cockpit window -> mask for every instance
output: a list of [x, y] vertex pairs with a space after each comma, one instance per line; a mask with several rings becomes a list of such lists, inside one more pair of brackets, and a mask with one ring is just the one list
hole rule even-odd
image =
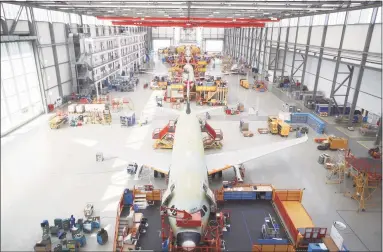
[[202, 208], [200, 211], [200, 212], [202, 219], [205, 215], [205, 212]]
[[173, 216], [177, 216], [177, 212], [175, 208], [175, 205], [173, 205], [169, 208], [171, 208], [170, 212], [171, 212]]
[[205, 204], [204, 206], [203, 204], [202, 209], [203, 209], [205, 213], [206, 211], [207, 213], [208, 209]]

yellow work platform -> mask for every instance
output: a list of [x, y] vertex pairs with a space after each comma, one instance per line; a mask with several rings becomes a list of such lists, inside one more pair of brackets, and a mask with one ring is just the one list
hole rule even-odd
[[196, 86], [196, 91], [206, 91], [210, 92], [215, 91], [217, 90], [217, 86]]
[[306, 228], [315, 227], [315, 226], [312, 221], [312, 220], [306, 210], [301, 203], [302, 202], [296, 201], [282, 201], [282, 203], [286, 210], [293, 223], [296, 228]]

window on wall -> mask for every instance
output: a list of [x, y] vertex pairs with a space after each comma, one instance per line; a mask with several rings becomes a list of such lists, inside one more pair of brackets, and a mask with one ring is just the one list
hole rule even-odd
[[43, 112], [43, 108], [36, 66], [31, 42], [13, 42], [11, 43], [1, 43], [1, 103], [2, 107], [1, 112], [1, 136], [13, 129], [25, 123]]
[[223, 40], [206, 40], [206, 51], [209, 52], [222, 52], [223, 48]]

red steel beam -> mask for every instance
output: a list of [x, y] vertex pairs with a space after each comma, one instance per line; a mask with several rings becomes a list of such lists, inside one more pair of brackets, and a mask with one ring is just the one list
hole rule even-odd
[[256, 27], [261, 27], [259, 28], [265, 27], [265, 23], [245, 23], [223, 22], [169, 22], [171, 21], [165, 22], [161, 22], [133, 21], [112, 21], [112, 24], [115, 25], [127, 26], [132, 25], [136, 26], [153, 27], [206, 27], [223, 28]]
[[170, 21], [168, 20], [175, 21], [186, 21], [207, 22], [233, 22], [233, 20], [235, 20], [234, 22], [256, 22], [260, 23], [269, 22], [278, 22], [281, 20], [277, 19], [273, 19], [273, 20], [265, 18], [265, 19], [243, 18], [211, 18], [189, 17], [191, 18], [183, 17], [130, 17], [111, 17], [105, 16], [107, 17], [98, 16], [97, 18], [100, 20], [124, 21]]

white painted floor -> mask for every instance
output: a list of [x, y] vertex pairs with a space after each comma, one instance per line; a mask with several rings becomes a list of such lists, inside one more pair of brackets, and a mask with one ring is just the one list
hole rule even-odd
[[[41, 236], [40, 222], [46, 219], [53, 223], [53, 218], [67, 218], [72, 214], [81, 219], [86, 202], [92, 202], [101, 218], [101, 225], [109, 231], [109, 242], [103, 246], [97, 245], [95, 235], [89, 237], [84, 251], [112, 251], [114, 228], [117, 203], [124, 188], [130, 188], [137, 184], [153, 183], [156, 188], [166, 188], [162, 179], [154, 179], [151, 172], [144, 170], [145, 178], [138, 181], [127, 175], [125, 170], [129, 154], [129, 148], [137, 148], [150, 158], [153, 141], [151, 135], [154, 128], [163, 127], [167, 121], [154, 119], [148, 126], [127, 128], [120, 128], [118, 115], [114, 114], [112, 126], [88, 125], [76, 128], [66, 126], [58, 130], [51, 130], [48, 125], [48, 115], [44, 115], [10, 135], [1, 139], [1, 221], [1, 251], [30, 251]], [[310, 131], [308, 142], [252, 161], [246, 164], [246, 182], [259, 183], [270, 183], [280, 189], [306, 188], [302, 202], [317, 226], [330, 228], [334, 221], [343, 221], [348, 227], [343, 233], [345, 244], [351, 251], [380, 251], [382, 238], [381, 225], [381, 195], [379, 191], [372, 199], [377, 204], [368, 208], [367, 212], [356, 213], [357, 203], [340, 193], [352, 189], [352, 182], [348, 180], [345, 186], [325, 184], [326, 170], [316, 162], [320, 153], [312, 139], [316, 135]], [[283, 102], [271, 93], [259, 93], [238, 87], [241, 76], [222, 76], [229, 81], [230, 92], [229, 103], [234, 104], [240, 101], [245, 103], [245, 107], [257, 107], [260, 116], [277, 115]], [[224, 150], [238, 149], [270, 142], [284, 140], [278, 136], [256, 134], [253, 138], [243, 138], [238, 131], [238, 122], [231, 120], [223, 121], [224, 117], [216, 112], [209, 123], [215, 128], [222, 129], [224, 136]], [[113, 95], [130, 97], [133, 101], [137, 117], [143, 112], [150, 120], [155, 112], [155, 91], [143, 90], [141, 85], [153, 76], [148, 74], [141, 76], [138, 91], [130, 93], [118, 93]], [[95, 154], [100, 148], [105, 152], [106, 161], [99, 163], [95, 161]], [[256, 128], [267, 126], [264, 121], [250, 121], [250, 127], [255, 132]], [[154, 63], [159, 72], [166, 72], [166, 67], [158, 62]], [[225, 180], [233, 176], [232, 170], [224, 173]], [[126, 152], [126, 157], [112, 155], [122, 150]], [[210, 72], [215, 73], [221, 69], [217, 66]], [[214, 181], [212, 187], [217, 188], [220, 182]], [[169, 155], [169, 151], [162, 151]], [[293, 133], [290, 138], [295, 137]]]

